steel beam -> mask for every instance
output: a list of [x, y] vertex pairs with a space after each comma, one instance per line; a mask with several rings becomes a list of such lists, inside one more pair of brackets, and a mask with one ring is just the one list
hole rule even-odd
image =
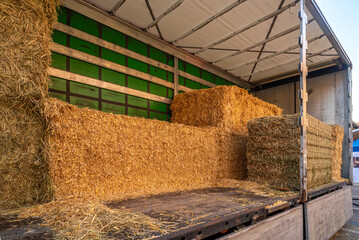
[[213, 15], [209, 18], [199, 24], [190, 30], [184, 33], [171, 42], [173, 43], [171, 44], [175, 44], [182, 39], [190, 35], [208, 24], [219, 17], [223, 15], [237, 6], [242, 3], [246, 2], [248, 0], [238, 0], [233, 3], [229, 5], [220, 11]]
[[196, 55], [206, 50], [224, 42], [231, 38], [259, 24], [276, 16], [280, 14], [285, 11], [291, 7], [294, 7], [299, 1], [300, 0], [295, 0], [295, 1], [287, 5], [282, 8], [271, 13], [265, 16], [260, 19], [255, 21], [244, 27], [220, 39], [206, 46], [194, 53]]
[[[301, 47], [297, 44], [294, 45], [285, 49], [283, 49], [273, 54], [260, 58], [256, 60], [251, 61], [244, 64], [239, 65], [227, 70], [228, 71], [232, 71], [239, 68], [253, 64], [269, 59], [287, 52], [298, 48]], [[325, 36], [323, 33], [322, 35], [315, 37], [309, 40], [308, 43], [310, 43], [319, 39], [320, 39]]]
[[184, 0], [178, 0], [166, 10], [159, 16], [156, 18], [149, 24], [145, 27], [146, 32], [147, 31], [154, 26], [160, 21], [167, 15], [177, 8], [178, 7], [179, 7]]
[[[289, 63], [294, 63], [298, 61], [297, 57], [296, 59], [291, 60], [280, 64], [270, 66], [270, 67], [256, 71], [250, 74], [240, 76], [242, 77], [242, 78], [251, 76], [255, 74], [264, 72], [268, 70], [272, 70], [272, 69], [280, 67], [284, 65], [291, 64]], [[308, 55], [307, 60], [308, 60], [313, 57], [322, 55], [324, 53], [329, 51], [333, 49], [333, 47], [328, 47], [330, 48], [327, 48], [317, 52], [309, 54], [306, 55]]]
[[123, 5], [126, 0], [119, 0], [116, 4], [111, 11], [111, 14], [115, 15], [115, 12]]
[[[149, 0], [145, 0], [146, 5], [150, 13], [151, 17], [154, 22], [155, 18], [155, 17], [152, 9], [150, 5]], [[155, 26], [157, 31], [160, 38], [163, 39], [163, 38], [162, 34], [158, 25], [156, 24]]]

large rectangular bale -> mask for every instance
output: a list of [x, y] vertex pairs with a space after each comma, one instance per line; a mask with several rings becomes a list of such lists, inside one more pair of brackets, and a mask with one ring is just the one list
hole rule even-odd
[[124, 116], [87, 109], [82, 109], [55, 99], [49, 99], [45, 105], [44, 114], [47, 120], [48, 128], [46, 140], [50, 172], [54, 188], [54, 195], [56, 199], [70, 196], [92, 198], [103, 200], [132, 198], [145, 195], [207, 187], [214, 185], [219, 175], [228, 176], [246, 174], [242, 172], [236, 173], [226, 171], [237, 169], [241, 170], [241, 166], [245, 167], [245, 163], [238, 166], [226, 166], [226, 162], [230, 162], [244, 154], [232, 146], [240, 141], [236, 136], [212, 127], [194, 127], [154, 120]]
[[247, 133], [247, 123], [250, 119], [267, 116], [277, 116], [282, 114], [282, 109], [281, 109], [275, 105], [265, 102], [251, 95], [244, 89], [234, 86], [219, 86], [217, 87], [208, 89], [196, 90], [190, 92], [179, 94], [175, 97], [171, 106], [172, 116], [171, 121], [175, 123], [179, 123], [192, 126], [212, 126], [225, 128], [233, 133], [242, 134]]
[[342, 158], [342, 148], [344, 136], [344, 128], [338, 125], [331, 125], [333, 131], [332, 132], [332, 177], [334, 181], [342, 180], [341, 176]]
[[14, 108], [7, 107], [4, 102], [0, 102], [0, 209], [4, 209], [35, 204], [48, 201], [51, 197], [51, 187], [49, 179], [47, 165], [43, 153], [44, 148], [43, 141], [45, 130], [45, 122], [38, 112], [31, 109], [24, 108], [24, 106], [18, 106]]
[[[275, 186], [284, 187], [295, 189], [300, 187], [300, 137], [299, 114], [293, 115], [286, 115], [279, 117], [266, 117], [254, 119], [248, 123], [249, 138], [247, 147], [248, 169], [249, 179], [256, 182], [270, 184]], [[313, 117], [308, 114], [307, 148], [308, 152], [307, 159], [308, 188], [310, 188], [331, 182], [332, 178], [332, 130], [331, 126], [324, 123]]]

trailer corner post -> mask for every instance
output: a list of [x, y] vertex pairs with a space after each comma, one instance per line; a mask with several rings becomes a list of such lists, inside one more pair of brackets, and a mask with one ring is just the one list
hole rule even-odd
[[349, 169], [348, 176], [351, 184], [353, 184], [353, 134], [352, 129], [353, 131], [352, 114], [352, 109], [353, 111], [352, 102], [352, 68], [350, 67], [348, 67], [348, 114], [348, 127], [349, 133], [348, 138], [349, 146], [348, 152], [349, 150], [348, 160], [349, 162], [348, 171]]
[[307, 191], [307, 128], [308, 124], [307, 115], [307, 106], [308, 96], [306, 87], [306, 83], [308, 72], [307, 62], [306, 58], [308, 45], [306, 33], [307, 25], [308, 24], [307, 17], [305, 10], [305, 0], [300, 0], [300, 8], [298, 12], [298, 16], [300, 21], [300, 35], [298, 41], [300, 48], [300, 61], [299, 65], [300, 79], [300, 89], [298, 95], [300, 102], [300, 114], [299, 123], [301, 131], [300, 165], [300, 200], [303, 204], [303, 239], [308, 239], [308, 229], [307, 206], [307, 198], [308, 200]]

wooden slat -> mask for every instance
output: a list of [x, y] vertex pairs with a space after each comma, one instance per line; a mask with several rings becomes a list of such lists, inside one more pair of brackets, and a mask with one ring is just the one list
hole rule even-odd
[[309, 239], [313, 239], [320, 240], [329, 239], [350, 219], [353, 215], [352, 200], [351, 187], [346, 187], [342, 189], [318, 198], [312, 201], [309, 201], [307, 205]]
[[190, 74], [183, 71], [179, 70], [179, 75], [191, 80], [202, 84], [210, 87], [216, 87], [217, 85], [213, 83], [209, 82], [205, 80]]
[[188, 92], [193, 91], [193, 89], [180, 85], [178, 87], [180, 91]]
[[150, 75], [146, 73], [141, 72], [116, 63], [99, 58], [82, 52], [77, 50], [66, 47], [56, 43], [51, 43], [50, 46], [51, 51], [74, 58], [103, 67], [119, 72], [136, 77], [142, 79], [170, 88], [174, 89], [174, 84], [170, 82], [164, 80]]
[[249, 240], [247, 239], [256, 240], [271, 240], [276, 239], [295, 240], [299, 240], [303, 239], [303, 206], [299, 206], [292, 209], [283, 212], [279, 214], [268, 218], [268, 219], [261, 221], [254, 225], [240, 230], [237, 232], [218, 239], [220, 240]]
[[57, 22], [54, 26], [54, 30], [55, 29], [62, 32], [89, 42], [99, 46], [102, 47], [106, 48], [113, 51], [138, 60], [167, 71], [173, 72], [174, 68], [168, 65], [152, 59], [122, 47], [94, 36], [61, 23]]
[[99, 80], [84, 76], [61, 70], [53, 68], [50, 68], [48, 71], [51, 76], [57, 77], [72, 81], [89, 85], [118, 92], [135, 96], [151, 100], [168, 104], [171, 104], [172, 100], [171, 99], [140, 91], [126, 87]]
[[62, 5], [66, 7], [82, 14], [95, 20], [127, 35], [137, 39], [163, 51], [167, 53], [205, 70], [225, 79], [242, 87], [249, 88], [254, 86], [246, 81], [227, 73], [221, 69], [209, 63], [198, 57], [194, 56], [189, 53], [162, 40], [135, 27], [116, 17], [112, 16], [105, 12], [83, 1], [79, 0], [62, 0]]

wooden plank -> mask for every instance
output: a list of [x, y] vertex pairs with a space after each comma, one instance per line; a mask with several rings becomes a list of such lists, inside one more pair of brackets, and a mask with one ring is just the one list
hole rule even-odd
[[54, 29], [70, 35], [84, 40], [99, 46], [102, 47], [106, 48], [113, 51], [138, 60], [167, 71], [173, 72], [174, 68], [166, 64], [157, 61], [132, 51], [117, 45], [94, 36], [61, 23], [57, 22], [54, 26]]
[[202, 84], [210, 87], [216, 87], [217, 85], [213, 83], [207, 81], [198, 77], [192, 75], [183, 71], [179, 70], [179, 75], [191, 80]]
[[53, 68], [50, 68], [48, 71], [51, 76], [57, 77], [76, 82], [86, 84], [97, 87], [114, 91], [139, 97], [151, 100], [168, 104], [171, 104], [172, 100], [171, 99], [144, 92], [129, 88], [118, 85], [103, 81], [84, 76], [65, 71]]
[[308, 214], [308, 219], [309, 239], [321, 240], [322, 239], [330, 239], [353, 215], [352, 200], [351, 191], [351, 187], [346, 187], [342, 189], [308, 202], [307, 206]]
[[188, 92], [193, 91], [193, 89], [180, 85], [178, 87], [180, 91]]
[[56, 43], [52, 42], [50, 45], [50, 50], [70, 57], [74, 58], [103, 67], [119, 72], [136, 77], [142, 79], [170, 88], [174, 89], [174, 84], [165, 80], [150, 75], [119, 64], [90, 55], [77, 50], [66, 47]]
[[252, 226], [242, 229], [235, 233], [226, 236], [219, 239], [220, 240], [249, 240], [247, 239], [256, 240], [275, 240], [273, 239], [282, 240], [282, 239], [289, 240], [299, 240], [303, 239], [303, 210], [302, 206], [299, 206], [281, 213], [259, 222]]
[[238, 85], [248, 89], [254, 86], [250, 83], [233, 75], [228, 73], [221, 69], [207, 62], [200, 58], [193, 55], [150, 34], [144, 32], [140, 29], [133, 26], [128, 23], [97, 8], [89, 4], [84, 1], [78, 0], [62, 0], [61, 4], [66, 7], [82, 14], [93, 19], [114, 29], [148, 44], [178, 58], [214, 74], [227, 80]]
[[174, 95], [175, 97], [178, 93], [179, 82], [178, 81], [178, 58], [176, 57], [174, 57]]

